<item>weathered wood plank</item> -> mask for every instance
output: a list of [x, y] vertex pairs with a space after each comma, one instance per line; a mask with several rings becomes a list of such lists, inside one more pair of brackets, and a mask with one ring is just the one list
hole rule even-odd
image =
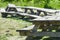
[[31, 36], [45, 36], [56, 37], [60, 37], [60, 32], [38, 32], [34, 33], [31, 33], [30, 37]]
[[40, 18], [40, 16], [30, 14], [24, 13], [18, 13], [18, 14], [23, 16], [27, 16], [35, 18]]
[[30, 34], [32, 31], [34, 27], [34, 25], [31, 26], [18, 30], [15, 31], [20, 32], [18, 33], [22, 36], [26, 36], [30, 35]]
[[3, 13], [13, 14], [17, 14], [17, 12], [14, 12], [10, 11], [12, 12], [8, 12], [4, 11], [6, 12], [0, 12]]
[[54, 13], [56, 12], [56, 10], [50, 9], [40, 8], [34, 7], [30, 7], [26, 6], [28, 7], [21, 7], [19, 8], [27, 9], [38, 10], [43, 12]]
[[32, 21], [42, 21], [49, 22], [47, 21], [53, 22], [58, 21], [56, 22], [60, 21], [60, 17], [58, 16], [46, 16], [38, 18], [31, 20]]

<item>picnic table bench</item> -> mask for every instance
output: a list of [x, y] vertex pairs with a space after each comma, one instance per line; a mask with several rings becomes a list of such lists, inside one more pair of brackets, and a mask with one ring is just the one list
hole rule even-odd
[[32, 31], [34, 27], [34, 25], [30, 26], [29, 26], [25, 28], [19, 29], [21, 30], [15, 30], [20, 33], [21, 36], [25, 36], [28, 35], [26, 36], [30, 35], [30, 34]]

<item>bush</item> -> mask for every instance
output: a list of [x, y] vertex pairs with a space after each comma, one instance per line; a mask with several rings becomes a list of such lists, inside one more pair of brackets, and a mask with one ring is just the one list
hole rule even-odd
[[[5, 7], [8, 3], [12, 3], [16, 5], [18, 4], [20, 6], [32, 6], [45, 8], [58, 9], [60, 9], [60, 0], [0, 0], [0, 4], [1, 6], [0, 7]], [[3, 3], [2, 4], [2, 2], [3, 2]], [[4, 5], [3, 6], [3, 4], [4, 4]]]

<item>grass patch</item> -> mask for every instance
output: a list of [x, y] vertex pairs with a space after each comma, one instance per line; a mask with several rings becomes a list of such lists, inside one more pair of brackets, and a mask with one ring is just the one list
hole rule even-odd
[[[11, 18], [2, 18], [0, 15], [0, 34], [12, 34], [14, 36], [19, 34], [15, 31], [18, 29], [20, 29], [26, 26], [29, 26], [33, 24], [30, 22], [28, 22], [24, 20], [13, 17]], [[8, 31], [8, 32], [7, 33], [7, 31]]]
[[6, 35], [0, 35], [0, 40], [7, 40], [7, 39]]

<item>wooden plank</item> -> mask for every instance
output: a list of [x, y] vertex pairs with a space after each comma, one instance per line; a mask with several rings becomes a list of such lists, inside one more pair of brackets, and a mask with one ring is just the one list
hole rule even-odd
[[40, 18], [40, 16], [30, 14], [24, 13], [14, 12], [10, 11], [12, 12], [8, 12], [4, 11], [6, 12], [0, 12], [3, 13], [14, 14], [22, 15], [23, 16], [27, 16], [35, 18]]
[[29, 26], [25, 28], [19, 30], [32, 30], [34, 27], [34, 25], [30, 26]]
[[18, 33], [22, 36], [26, 36], [30, 35], [30, 34], [32, 31], [34, 27], [34, 25], [30, 26], [29, 26], [25, 28], [18, 30], [15, 31], [20, 32]]
[[11, 12], [13, 11], [9, 12], [5, 11], [6, 12], [0, 12], [3, 13], [13, 14], [17, 14], [17, 12]]
[[31, 33], [30, 37], [31, 36], [45, 36], [56, 37], [60, 37], [60, 32], [34, 32], [36, 33]]
[[34, 15], [25, 13], [18, 13], [18, 14], [23, 16], [27, 16], [35, 18], [40, 18], [41, 16]]
[[40, 8], [34, 7], [30, 7], [26, 6], [28, 7], [21, 7], [19, 8], [28, 9], [37, 10], [50, 13], [55, 13], [56, 11], [57, 10], [50, 9]]
[[42, 22], [43, 21], [47, 22], [50, 21], [48, 22], [52, 21], [51, 22], [55, 21], [60, 22], [60, 19], [56, 19], [58, 20], [29, 20], [32, 21], [38, 21]]
[[31, 20], [32, 21], [47, 21], [45, 22], [50, 21], [60, 21], [60, 17], [58, 16], [46, 16], [38, 18]]
[[41, 8], [34, 7], [24, 6], [16, 6], [16, 8], [28, 9], [37, 10], [44, 12], [53, 13], [59, 12], [60, 10], [55, 10], [51, 9]]
[[51, 12], [55, 13], [57, 11], [52, 9], [51, 9], [39, 8], [35, 7], [23, 6], [16, 6], [13, 4], [8, 4], [9, 7], [13, 7], [18, 8], [28, 9], [37, 10], [47, 12], [51, 13]]
[[16, 13], [23, 16], [29, 16], [29, 14], [25, 13]]

